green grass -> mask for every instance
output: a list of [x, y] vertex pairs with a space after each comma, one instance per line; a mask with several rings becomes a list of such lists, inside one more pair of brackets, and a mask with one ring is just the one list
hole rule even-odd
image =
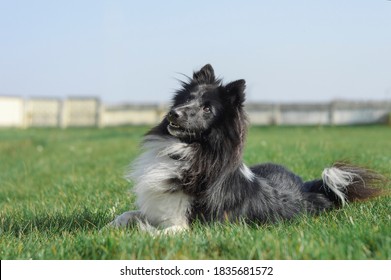
[[[391, 259], [391, 197], [385, 197], [359, 204], [351, 204], [346, 208], [330, 212], [317, 217], [300, 217], [293, 221], [256, 227], [220, 224], [208, 226], [196, 225], [193, 230], [175, 236], [154, 236], [135, 230], [99, 230], [120, 213], [133, 208], [134, 197], [129, 191], [131, 186], [122, 178], [127, 166], [140, 152], [138, 144], [147, 127], [123, 127], [102, 129], [30, 129], [24, 130], [2, 129], [0, 135], [0, 259], [314, 259]], [[355, 163], [368, 166], [390, 177], [391, 173], [391, 128], [384, 126], [369, 126], [365, 127], [254, 127], [250, 129], [244, 159], [247, 164], [270, 161], [284, 164], [307, 180], [319, 177], [323, 168], [336, 160], [347, 159]]]

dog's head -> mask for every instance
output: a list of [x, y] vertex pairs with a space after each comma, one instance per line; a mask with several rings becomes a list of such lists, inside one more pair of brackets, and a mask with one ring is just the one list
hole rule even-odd
[[169, 134], [180, 139], [185, 140], [196, 141], [202, 137], [209, 134], [211, 130], [216, 129], [221, 125], [227, 125], [234, 116], [236, 111], [242, 108], [245, 97], [244, 93], [245, 87], [245, 80], [239, 80], [223, 85], [220, 79], [216, 79], [212, 66], [207, 64], [198, 71], [193, 73], [193, 77], [187, 82], [182, 83], [182, 89], [178, 91], [174, 97], [172, 106], [166, 117], [168, 123], [167, 128]]

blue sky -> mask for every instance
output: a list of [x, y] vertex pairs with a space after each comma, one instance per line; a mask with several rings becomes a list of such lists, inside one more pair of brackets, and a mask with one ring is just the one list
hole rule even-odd
[[349, 99], [372, 100], [391, 99], [391, 0], [344, 0], [214, 1], [138, 1], [114, 0], [110, 1], [90, 0], [42, 1], [0, 0], [0, 95], [13, 95], [31, 97], [99, 96], [106, 103], [134, 102], [141, 103], [168, 102], [178, 85], [177, 79], [183, 79], [180, 73], [188, 75], [208, 62], [214, 66], [216, 73], [226, 81], [242, 78], [246, 79], [248, 100], [253, 101], [299, 102], [328, 101], [334, 99]]

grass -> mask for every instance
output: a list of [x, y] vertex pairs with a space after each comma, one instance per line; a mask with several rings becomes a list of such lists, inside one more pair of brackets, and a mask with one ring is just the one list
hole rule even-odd
[[[317, 217], [304, 216], [289, 222], [253, 227], [242, 225], [217, 224], [209, 226], [196, 225], [192, 231], [173, 236], [152, 236], [136, 230], [100, 230], [117, 215], [132, 208], [133, 196], [129, 193], [130, 185], [122, 178], [126, 167], [140, 152], [138, 144], [147, 127], [124, 127], [100, 129], [30, 129], [24, 130], [0, 129], [0, 215], [0, 259], [391, 259], [391, 197], [384, 197], [364, 203], [350, 205], [346, 208], [330, 212]], [[323, 168], [336, 160], [347, 159], [355, 163], [368, 166], [391, 178], [391, 128], [384, 126], [367, 126], [363, 127], [254, 127], [250, 129], [244, 159], [249, 165], [261, 162], [272, 161], [284, 164], [307, 180], [319, 177]]]

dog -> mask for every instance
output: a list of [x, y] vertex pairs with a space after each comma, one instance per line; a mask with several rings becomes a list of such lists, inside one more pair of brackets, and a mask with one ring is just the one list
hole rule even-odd
[[378, 186], [385, 181], [383, 176], [365, 168], [338, 162], [323, 170], [321, 178], [306, 182], [283, 166], [272, 163], [265, 163], [249, 167], [241, 160], [247, 132], [248, 122], [244, 109], [245, 93], [245, 80], [238, 80], [225, 84], [215, 76], [212, 66], [207, 64], [182, 83], [181, 87], [174, 96], [171, 107], [162, 121], [145, 135], [143, 142], [143, 152], [134, 162], [127, 178], [133, 181], [137, 205], [139, 210], [126, 212], [116, 218], [109, 225], [115, 227], [137, 225], [142, 229], [163, 232], [177, 232], [190, 228], [195, 220], [202, 223], [225, 222], [243, 222], [251, 224], [273, 223], [282, 220], [289, 220], [303, 213], [316, 214], [343, 206], [350, 202], [369, 199], [381, 195], [383, 190]]

